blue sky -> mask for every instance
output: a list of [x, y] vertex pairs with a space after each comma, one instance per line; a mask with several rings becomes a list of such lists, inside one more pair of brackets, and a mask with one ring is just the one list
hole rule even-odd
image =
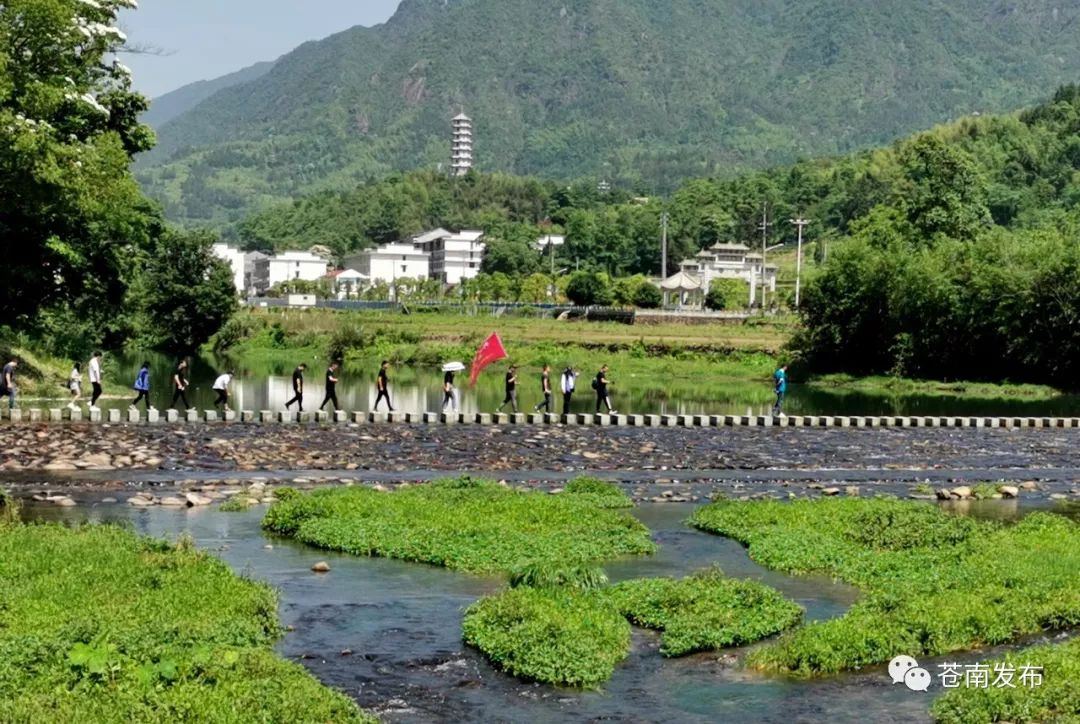
[[399, 0], [140, 0], [138, 11], [124, 11], [120, 22], [133, 44], [160, 49], [165, 55], [124, 55], [124, 63], [133, 69], [136, 88], [151, 97], [155, 97], [195, 81], [214, 78], [263, 60], [275, 59], [304, 42], [321, 38], [357, 25], [369, 26], [387, 21], [399, 4]]

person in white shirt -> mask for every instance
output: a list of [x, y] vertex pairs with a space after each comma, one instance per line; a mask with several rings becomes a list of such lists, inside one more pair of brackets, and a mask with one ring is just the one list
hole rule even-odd
[[572, 397], [575, 390], [577, 374], [573, 368], [569, 366], [563, 371], [561, 378], [561, 388], [564, 400], [563, 413], [565, 415], [570, 413], [570, 409]]
[[68, 407], [73, 410], [78, 408], [77, 403], [81, 396], [81, 387], [82, 379], [80, 363], [75, 362], [72, 370], [69, 376], [69, 388], [72, 398], [69, 403]]
[[222, 404], [223, 411], [227, 412], [231, 409], [228, 404], [228, 387], [233, 376], [231, 371], [220, 375], [215, 381], [212, 388], [217, 394], [214, 404], [215, 408]]
[[96, 404], [102, 393], [102, 387], [101, 383], [102, 379], [101, 370], [101, 366], [102, 352], [96, 351], [93, 355], [89, 363], [89, 380], [92, 386], [92, 397], [90, 405], [91, 409], [96, 408]]

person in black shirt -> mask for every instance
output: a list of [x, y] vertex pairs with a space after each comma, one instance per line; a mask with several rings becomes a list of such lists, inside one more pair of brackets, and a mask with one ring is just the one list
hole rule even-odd
[[541, 380], [542, 393], [544, 397], [543, 402], [539, 403], [535, 406], [534, 411], [538, 411], [543, 407], [546, 413], [552, 413], [552, 393], [550, 381], [550, 365], [545, 364], [542, 371]]
[[332, 402], [336, 412], [339, 408], [339, 405], [336, 393], [336, 385], [338, 381], [336, 373], [339, 366], [337, 362], [333, 362], [327, 370], [325, 380], [325, 396], [320, 408], [321, 411], [328, 402]]
[[390, 413], [394, 411], [390, 398], [388, 390], [388, 375], [389, 361], [384, 360], [378, 373], [377, 378], [377, 398], [373, 410], [378, 411], [381, 401], [385, 399]]
[[294, 397], [285, 403], [286, 409], [289, 409], [293, 403], [298, 404], [298, 411], [303, 413], [303, 399], [304, 379], [303, 375], [306, 370], [306, 364], [302, 363], [294, 369], [292, 376], [292, 386], [294, 393]]
[[442, 408], [444, 413], [448, 406], [457, 411], [457, 404], [454, 388], [454, 379], [455, 375], [453, 371], [447, 370], [444, 375], [443, 391], [444, 395]]
[[517, 378], [516, 371], [516, 366], [511, 365], [508, 370], [505, 377], [505, 399], [496, 411], [501, 412], [508, 403], [512, 405], [512, 409], [515, 414], [518, 412], [516, 389]]
[[188, 360], [180, 360], [172, 378], [172, 382], [174, 386], [174, 392], [170, 406], [172, 409], [176, 409], [176, 404], [178, 399], [182, 401], [186, 410], [190, 410], [191, 406], [186, 397], [186, 391], [189, 386], [189, 381], [186, 376], [188, 367]]
[[603, 404], [606, 408], [609, 414], [615, 414], [615, 410], [613, 410], [609, 399], [608, 388], [609, 382], [607, 378], [608, 366], [603, 364], [593, 383], [597, 395], [596, 408], [596, 412], [599, 413]]

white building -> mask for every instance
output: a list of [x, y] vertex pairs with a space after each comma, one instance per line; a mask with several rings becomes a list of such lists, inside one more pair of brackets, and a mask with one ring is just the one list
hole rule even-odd
[[223, 243], [215, 243], [212, 247], [213, 254], [223, 260], [230, 268], [233, 274], [234, 284], [238, 295], [244, 295], [247, 289], [245, 274], [245, 253], [240, 250]]
[[265, 283], [267, 289], [283, 282], [299, 280], [314, 281], [321, 279], [327, 274], [328, 266], [326, 260], [310, 252], [288, 251], [274, 256], [255, 260], [254, 264], [255, 268], [254, 273], [261, 283]]
[[430, 256], [430, 277], [448, 285], [456, 285], [467, 279], [472, 279], [478, 275], [486, 246], [483, 240], [484, 232], [467, 229], [454, 234], [441, 229], [413, 238], [413, 244]]
[[[427, 279], [430, 274], [430, 255], [420, 249], [412, 242], [396, 242], [361, 252], [344, 260], [345, 267], [353, 269], [367, 277], [370, 282], [383, 282], [391, 284], [397, 279], [406, 278]], [[450, 233], [441, 230], [445, 235]]]
[[661, 288], [670, 292], [681, 291], [683, 303], [695, 303], [699, 296], [691, 293], [689, 287], [698, 282], [703, 293], [707, 293], [713, 279], [738, 279], [750, 284], [750, 303], [754, 304], [756, 291], [760, 288], [763, 274], [765, 285], [771, 293], [776, 293], [778, 266], [768, 264], [762, 269], [762, 254], [752, 253], [747, 245], [730, 243], [715, 245], [682, 262], [678, 273], [662, 283]]
[[452, 139], [451, 166], [451, 175], [456, 176], [465, 176], [473, 166], [473, 128], [471, 119], [466, 114], [462, 113], [452, 119], [453, 134]]

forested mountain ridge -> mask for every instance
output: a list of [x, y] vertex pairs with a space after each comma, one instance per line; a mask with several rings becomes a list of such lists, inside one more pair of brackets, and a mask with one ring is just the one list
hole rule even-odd
[[729, 175], [741, 169], [876, 145], [938, 122], [972, 113], [1014, 109], [1048, 96], [1054, 87], [1080, 76], [1080, 0], [1063, 0], [1053, 8], [1034, 0], [931, 0], [921, 3], [867, 3], [860, 0], [565, 0], [539, 3], [526, 0], [405, 0], [390, 22], [374, 28], [357, 28], [297, 48], [262, 77], [220, 92], [160, 129], [158, 148], [141, 160], [140, 179], [173, 218], [198, 224], [230, 225], [264, 203], [321, 188], [342, 188], [401, 169], [433, 166], [447, 159], [450, 116], [463, 108], [476, 119], [478, 167], [554, 178], [605, 177], [625, 186], [668, 191], [686, 176]]
[[141, 121], [153, 127], [158, 128], [190, 110], [219, 91], [257, 79], [269, 71], [273, 66], [272, 60], [254, 64], [240, 70], [215, 79], [194, 82], [164, 94], [152, 100], [148, 111], [141, 116]]

